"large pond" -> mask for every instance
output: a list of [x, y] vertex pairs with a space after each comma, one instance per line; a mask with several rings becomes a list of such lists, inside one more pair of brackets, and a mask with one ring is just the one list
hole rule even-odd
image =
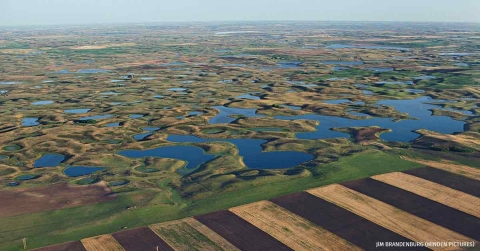
[[41, 157], [34, 162], [34, 167], [36, 168], [51, 167], [55, 167], [59, 165], [65, 160], [65, 156], [64, 155], [56, 154], [46, 154]]
[[465, 122], [459, 121], [446, 116], [432, 116], [431, 109], [438, 108], [442, 108], [438, 105], [429, 104], [427, 103], [435, 101], [429, 97], [422, 97], [411, 100], [385, 100], [377, 102], [380, 105], [385, 105], [393, 107], [399, 112], [404, 113], [408, 113], [413, 119], [403, 120], [396, 122], [389, 118], [372, 118], [360, 120], [314, 114], [310, 114], [295, 116], [276, 116], [275, 119], [286, 120], [297, 120], [302, 119], [311, 120], [315, 120], [319, 122], [315, 132], [304, 132], [296, 134], [297, 138], [304, 139], [318, 139], [344, 137], [351, 137], [347, 134], [330, 130], [332, 128], [356, 127], [369, 126], [378, 126], [388, 129], [392, 129], [392, 132], [382, 134], [381, 138], [388, 141], [393, 141], [406, 142], [416, 139], [419, 135], [412, 130], [425, 129], [446, 134], [450, 134], [464, 131]]
[[38, 118], [23, 118], [22, 121], [22, 126], [26, 127], [30, 127], [39, 125]]
[[313, 156], [307, 153], [292, 151], [284, 151], [262, 152], [263, 149], [261, 145], [267, 142], [266, 140], [254, 139], [206, 139], [193, 136], [179, 135], [171, 135], [166, 139], [171, 142], [182, 143], [194, 143], [217, 142], [228, 142], [234, 144], [239, 151], [239, 155], [241, 155], [246, 166], [252, 169], [280, 169], [294, 167], [304, 162], [312, 160]]
[[236, 120], [236, 119], [237, 118], [231, 117], [235, 115], [249, 117], [263, 117], [263, 115], [260, 115], [256, 114], [257, 109], [234, 108], [233, 108], [222, 106], [214, 106], [213, 108], [219, 110], [219, 114], [209, 120], [210, 125], [211, 124], [215, 124], [230, 123]]
[[153, 149], [145, 150], [128, 150], [120, 151], [119, 154], [126, 157], [133, 158], [157, 157], [160, 158], [169, 158], [182, 160], [187, 162], [186, 168], [191, 169], [195, 168], [204, 163], [215, 158], [215, 156], [206, 154], [201, 148], [193, 146], [167, 146]]
[[88, 175], [104, 169], [105, 168], [99, 167], [95, 167], [77, 166], [71, 166], [73, 167], [68, 167], [64, 172], [67, 176], [72, 177], [78, 177]]

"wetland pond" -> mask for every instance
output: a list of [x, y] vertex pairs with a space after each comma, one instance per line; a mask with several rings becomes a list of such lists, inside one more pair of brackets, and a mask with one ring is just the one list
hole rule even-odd
[[53, 167], [55, 167], [59, 165], [65, 160], [65, 156], [60, 154], [45, 154], [34, 162], [34, 168]]
[[[239, 151], [239, 155], [241, 155], [246, 166], [252, 169], [282, 169], [296, 166], [304, 162], [312, 160], [314, 156], [307, 153], [291, 151], [262, 152], [262, 144], [266, 143], [266, 140], [252, 139], [204, 139], [193, 136], [175, 135], [170, 135], [166, 140], [176, 143], [196, 143], [219, 142], [228, 142], [235, 145]], [[187, 162], [186, 169], [193, 169], [206, 162], [215, 158], [216, 156], [205, 153], [201, 148], [194, 146], [168, 146], [145, 150], [127, 150], [119, 152], [119, 154], [126, 157], [135, 158], [153, 157], [170, 158], [182, 160]]]
[[310, 120], [315, 120], [319, 122], [315, 132], [305, 132], [297, 133], [296, 137], [302, 139], [319, 139], [345, 137], [347, 138], [351, 137], [346, 133], [332, 131], [331, 128], [363, 127], [372, 126], [379, 126], [379, 127], [393, 130], [390, 132], [381, 134], [380, 138], [389, 141], [407, 142], [416, 139], [419, 135], [412, 130], [425, 129], [446, 134], [450, 134], [464, 131], [465, 122], [456, 120], [446, 116], [432, 116], [431, 109], [438, 108], [442, 108], [438, 105], [428, 103], [435, 101], [429, 97], [422, 97], [411, 100], [382, 100], [376, 104], [394, 107], [399, 112], [404, 113], [408, 113], [412, 119], [401, 120], [396, 122], [389, 118], [371, 118], [360, 120], [314, 114], [308, 114], [296, 116], [275, 116], [276, 119], [285, 120], [297, 120], [301, 119]]
[[105, 168], [100, 167], [96, 167], [78, 166], [71, 166], [73, 167], [69, 167], [64, 171], [65, 175], [69, 176], [70, 177], [78, 177], [88, 175], [104, 169]]
[[26, 127], [30, 127], [39, 125], [38, 118], [23, 118], [22, 121], [22, 126]]

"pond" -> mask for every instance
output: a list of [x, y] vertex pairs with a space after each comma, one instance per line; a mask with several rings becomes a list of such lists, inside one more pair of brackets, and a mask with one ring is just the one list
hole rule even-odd
[[183, 92], [187, 90], [186, 88], [170, 88], [166, 90], [169, 90], [167, 91], [178, 92]]
[[245, 99], [256, 100], [260, 100], [260, 97], [249, 94], [244, 94], [242, 95], [234, 97], [237, 99]]
[[236, 120], [237, 119], [230, 116], [237, 115], [248, 117], [263, 117], [265, 116], [256, 114], [257, 109], [243, 108], [233, 108], [222, 106], [215, 106], [211, 108], [213, 108], [217, 110], [219, 110], [219, 114], [209, 120], [210, 125], [211, 124], [217, 124], [230, 123]]
[[333, 45], [329, 45], [325, 48], [332, 49], [346, 49], [351, 48], [364, 49], [383, 50], [393, 50], [406, 51], [410, 50], [408, 48], [391, 46], [371, 45], [358, 45], [340, 44], [331, 44]]
[[211, 160], [215, 158], [215, 156], [206, 154], [203, 149], [198, 147], [192, 146], [166, 146], [153, 149], [145, 150], [128, 150], [120, 151], [119, 154], [126, 157], [133, 158], [142, 158], [149, 157], [166, 158], [177, 159], [182, 160], [187, 162], [186, 167], [188, 169], [193, 169], [206, 162]]
[[121, 186], [126, 185], [130, 183], [130, 181], [126, 180], [119, 180], [117, 181], [113, 181], [108, 183], [108, 186]]
[[132, 119], [138, 119], [144, 117], [144, 115], [142, 114], [131, 114], [129, 117]]
[[119, 127], [121, 122], [117, 122], [113, 123], [111, 123], [104, 125], [107, 127]]
[[281, 105], [282, 107], [292, 109], [290, 110], [295, 110], [297, 111], [302, 109], [302, 107], [300, 106], [284, 105]]
[[171, 135], [166, 139], [171, 142], [182, 143], [193, 143], [216, 142], [228, 142], [234, 144], [239, 151], [239, 155], [241, 155], [246, 166], [252, 169], [281, 169], [293, 167], [313, 159], [313, 155], [306, 153], [294, 151], [284, 151], [262, 152], [263, 150], [261, 145], [267, 142], [266, 140], [254, 139], [204, 139], [193, 136], [181, 135]]
[[18, 176], [15, 178], [15, 180], [20, 181], [30, 180], [35, 179], [40, 177], [40, 175], [32, 174], [28, 174], [24, 175]]
[[19, 84], [22, 82], [16, 81], [0, 81], [0, 85], [12, 85]]
[[160, 130], [160, 128], [154, 127], [145, 127], [141, 129], [148, 132], [146, 133], [145, 133], [134, 135], [134, 139], [138, 141], [139, 141], [143, 140], [151, 135], [156, 131]]
[[389, 118], [372, 118], [360, 120], [314, 114], [310, 114], [295, 116], [275, 116], [276, 119], [285, 120], [296, 120], [300, 119], [315, 120], [319, 122], [315, 132], [307, 132], [297, 133], [296, 137], [302, 139], [318, 139], [344, 137], [349, 138], [349, 134], [329, 130], [333, 128], [360, 127], [369, 126], [378, 126], [387, 129], [392, 129], [392, 132], [381, 134], [381, 138], [388, 141], [392, 141], [407, 142], [416, 139], [419, 135], [412, 130], [425, 129], [446, 134], [450, 134], [464, 131], [465, 122], [459, 121], [446, 116], [432, 116], [431, 109], [441, 107], [430, 103], [435, 101], [429, 97], [421, 97], [413, 100], [383, 100], [378, 102], [377, 105], [385, 105], [393, 107], [399, 112], [404, 113], [408, 113], [411, 117], [417, 119], [409, 119], [396, 122]]
[[368, 69], [373, 71], [376, 72], [390, 72], [394, 71], [394, 68], [387, 68], [371, 67], [373, 68], [368, 68]]
[[49, 105], [54, 103], [54, 101], [48, 100], [46, 101], [37, 101], [32, 103], [32, 105]]
[[98, 120], [107, 119], [113, 117], [113, 115], [107, 114], [105, 115], [98, 115], [86, 117], [79, 119], [82, 121], [94, 120]]
[[5, 151], [17, 151], [22, 149], [23, 148], [19, 145], [6, 145], [8, 146], [4, 146], [2, 149]]
[[158, 78], [155, 77], [142, 77], [139, 79], [147, 81], [150, 80], [154, 80]]
[[30, 127], [39, 125], [38, 118], [22, 118], [22, 126], [26, 127]]
[[192, 111], [190, 112], [189, 112], [188, 116], [197, 116], [203, 114], [203, 112], [199, 111]]
[[154, 96], [153, 97], [153, 98], [162, 99], [166, 96], [160, 95], [156, 95]]
[[365, 63], [362, 61], [323, 61], [322, 64], [329, 65], [362, 65]]
[[87, 113], [93, 109], [71, 109], [69, 110], [64, 110], [65, 113], [70, 114], [82, 114]]
[[278, 62], [278, 64], [277, 64], [279, 68], [286, 69], [296, 68], [300, 67], [300, 65], [304, 62], [300, 61], [284, 61], [282, 62]]
[[352, 102], [348, 99], [339, 99], [335, 100], [325, 100], [322, 102], [329, 104], [343, 104]]
[[33, 167], [36, 168], [51, 167], [55, 167], [59, 165], [65, 160], [65, 156], [60, 154], [46, 154], [44, 155], [35, 161]]
[[376, 84], [381, 85], [412, 85], [415, 83], [412, 81], [379, 81], [381, 82], [376, 82]]
[[105, 168], [100, 167], [96, 167], [78, 166], [71, 166], [73, 167], [69, 167], [64, 171], [65, 175], [69, 176], [70, 177], [78, 177], [88, 175], [104, 169]]

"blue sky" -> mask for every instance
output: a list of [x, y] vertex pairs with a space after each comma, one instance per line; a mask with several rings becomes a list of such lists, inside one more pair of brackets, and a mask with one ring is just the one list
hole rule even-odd
[[480, 22], [480, 0], [336, 0], [239, 0], [233, 1], [223, 0], [83, 0], [0, 0], [0, 25], [63, 24], [114, 23], [182, 21], [233, 21], [274, 20], [310, 20], [333, 21], [431, 21]]

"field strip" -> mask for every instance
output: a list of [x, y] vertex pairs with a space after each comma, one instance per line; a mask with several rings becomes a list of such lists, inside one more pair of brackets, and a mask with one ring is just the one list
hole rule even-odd
[[[376, 242], [409, 242], [411, 240], [392, 231], [363, 218], [345, 209], [325, 200], [306, 192], [297, 193], [271, 199], [270, 201], [291, 212], [342, 238], [357, 246], [366, 250], [372, 250], [376, 249]], [[409, 247], [405, 250], [428, 250], [428, 249], [420, 247]]]
[[473, 195], [480, 198], [480, 181], [473, 179], [447, 171], [434, 168], [427, 167], [423, 168], [415, 169], [401, 172], [411, 175], [434, 182], [451, 188], [460, 191]]
[[433, 161], [429, 161], [413, 159], [403, 156], [402, 155], [402, 159], [404, 159], [408, 161], [414, 162], [435, 168], [467, 177], [472, 179], [479, 180], [480, 182], [480, 169], [473, 168], [468, 166], [449, 163]]
[[403, 211], [421, 218], [448, 229], [476, 240], [480, 240], [480, 233], [477, 226], [480, 226], [480, 219], [471, 215], [452, 208], [445, 205], [385, 183], [369, 178], [356, 180], [342, 183], [340, 185], [390, 205]]
[[385, 174], [371, 177], [374, 179], [419, 195], [432, 200], [480, 218], [480, 198], [450, 188], [427, 180], [410, 175], [399, 172]]
[[220, 247], [225, 250], [238, 251], [239, 251], [239, 249], [212, 230], [198, 221], [193, 218], [188, 218], [183, 220], [183, 221], [202, 234], [214, 242]]
[[272, 250], [280, 251], [283, 250], [293, 250], [281, 242], [259, 229], [230, 211], [225, 210], [199, 216], [195, 216], [195, 219], [202, 223], [220, 235], [241, 250], [257, 251]]
[[175, 251], [169, 245], [148, 227], [141, 227], [134, 229], [126, 230], [121, 232], [113, 233], [112, 235], [125, 250], [126, 251], [134, 251], [145, 250], [145, 251], [158, 249], [164, 251]]
[[185, 222], [185, 219], [176, 221], [151, 225], [150, 228], [162, 238], [166, 242], [173, 248], [179, 251], [198, 250], [219, 251], [224, 250], [217, 244], [213, 241], [209, 239], [204, 235]]
[[[405, 212], [387, 204], [337, 184], [319, 188], [308, 190], [309, 193], [336, 204], [364, 218], [391, 230], [412, 240], [420, 242], [450, 242], [463, 241], [468, 242], [473, 240], [462, 235]], [[455, 247], [432, 247], [433, 250], [459, 250]]]
[[88, 251], [125, 251], [125, 250], [111, 235], [107, 234], [108, 235], [103, 235], [89, 238], [81, 240], [81, 241], [83, 245], [86, 249]]
[[353, 245], [334, 234], [319, 227], [305, 219], [288, 211], [273, 203], [268, 201], [263, 201], [252, 204], [231, 208], [230, 211], [243, 218], [253, 225], [274, 237], [286, 245], [295, 250], [349, 250], [353, 251], [362, 249]]
[[35, 249], [32, 251], [87, 251], [80, 241], [72, 241], [74, 242], [69, 242], [61, 244]]

